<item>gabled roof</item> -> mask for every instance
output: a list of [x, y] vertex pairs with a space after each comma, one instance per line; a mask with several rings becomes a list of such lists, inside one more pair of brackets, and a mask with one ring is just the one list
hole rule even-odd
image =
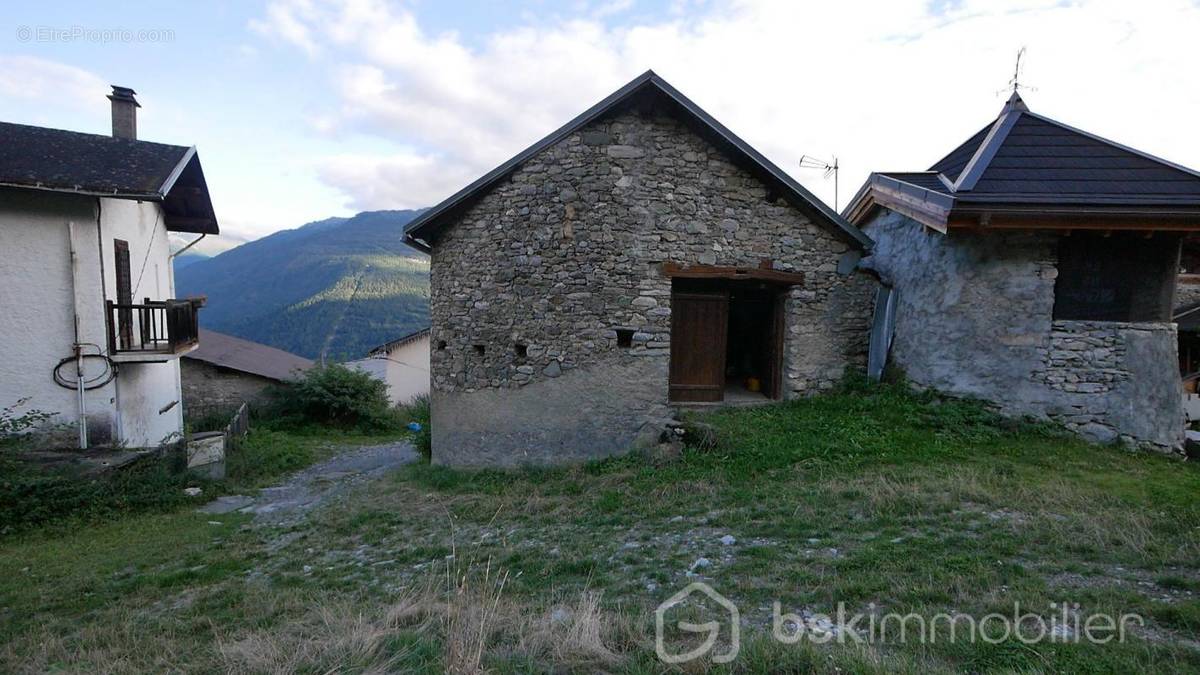
[[281, 382], [294, 379], [299, 372], [313, 367], [313, 361], [286, 351], [226, 334], [202, 328], [199, 332], [198, 347], [192, 351], [184, 354], [183, 358], [205, 362], [219, 367], [255, 375]]
[[0, 187], [39, 190], [123, 199], [164, 202], [167, 229], [174, 231], [217, 234], [219, 229], [195, 148], [17, 124], [0, 122]]
[[381, 354], [385, 354], [395, 349], [404, 345], [428, 336], [431, 329], [427, 327], [380, 345], [369, 350], [368, 356], [375, 356]]
[[713, 143], [727, 152], [736, 163], [757, 176], [795, 206], [804, 210], [819, 223], [847, 242], [859, 248], [870, 248], [872, 241], [866, 235], [689, 99], [652, 71], [647, 71], [558, 129], [412, 221], [406, 228], [406, 238], [411, 244], [429, 252], [441, 229], [499, 182], [537, 154], [594, 121], [621, 108], [638, 96], [656, 96], [667, 102], [671, 110], [682, 117]]
[[[1014, 92], [997, 119], [924, 172], [874, 172], [845, 211], [852, 221], [861, 223], [876, 205], [894, 208], [938, 230], [968, 221], [986, 224], [993, 214], [1020, 217], [1140, 218], [1151, 229], [1200, 229], [1200, 173], [1078, 129], [1030, 111], [1019, 95]], [[1111, 221], [1095, 220], [1099, 228], [1122, 229]]]

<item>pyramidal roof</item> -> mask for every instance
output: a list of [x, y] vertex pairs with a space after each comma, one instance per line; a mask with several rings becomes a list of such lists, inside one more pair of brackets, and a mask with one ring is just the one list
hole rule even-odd
[[594, 121], [624, 109], [635, 102], [652, 98], [671, 114], [685, 120], [691, 128], [727, 153], [734, 162], [757, 177], [786, 200], [806, 212], [817, 223], [857, 248], [869, 249], [873, 242], [857, 228], [744, 141], [655, 73], [646, 71], [569, 122], [410, 222], [406, 229], [406, 241], [421, 250], [430, 251], [442, 229], [454, 221], [454, 217], [490, 191], [493, 187], [539, 153]]
[[1200, 173], [1032, 112], [1018, 92], [1013, 92], [997, 118], [924, 172], [884, 172], [873, 174], [846, 211], [856, 223], [866, 217], [863, 208], [871, 190], [906, 194], [917, 206], [930, 205], [938, 229], [944, 229], [951, 211], [996, 209], [1010, 211], [1054, 208], [1064, 215], [1073, 210], [1095, 214], [1097, 209], [1123, 213], [1151, 209], [1158, 213], [1200, 214]]

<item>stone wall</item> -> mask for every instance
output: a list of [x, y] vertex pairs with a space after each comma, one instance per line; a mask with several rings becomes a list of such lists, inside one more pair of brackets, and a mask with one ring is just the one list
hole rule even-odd
[[877, 242], [872, 256], [863, 263], [898, 290], [896, 331], [891, 360], [915, 385], [995, 402], [1004, 413], [1053, 419], [1091, 439], [1106, 442], [1120, 438], [1132, 443], [1173, 450], [1182, 445], [1183, 426], [1174, 324], [1141, 324], [1053, 320], [1057, 233], [1042, 231], [954, 232], [946, 236], [896, 213], [882, 209], [863, 229]]
[[1174, 306], [1176, 308], [1194, 304], [1200, 302], [1200, 284], [1194, 283], [1189, 279], [1187, 283], [1178, 283], [1176, 287]]
[[[768, 201], [766, 187], [673, 117], [623, 114], [595, 122], [537, 155], [462, 214], [434, 244], [431, 266], [433, 425], [434, 462], [457, 464], [549, 463], [622, 452], [652, 425], [668, 416], [667, 390], [670, 338], [670, 279], [661, 274], [661, 262], [756, 267], [766, 258], [778, 269], [805, 272], [805, 284], [792, 290], [786, 305], [785, 393], [789, 398], [833, 387], [847, 366], [863, 364], [872, 293], [870, 280], [837, 275], [838, 260], [851, 247], [783, 200]], [[619, 347], [618, 331], [632, 331], [631, 347]]]
[[1056, 394], [1047, 410], [1049, 416], [1066, 427], [1088, 438], [1102, 442], [1119, 440], [1135, 444], [1142, 442], [1169, 448], [1182, 443], [1183, 416], [1175, 347], [1177, 337], [1174, 324], [1077, 321], [1054, 321], [1042, 367], [1034, 371], [1034, 378], [1041, 381]]
[[233, 413], [244, 401], [253, 404], [263, 402], [266, 389], [273, 384], [272, 380], [255, 375], [218, 367], [206, 362], [184, 357], [180, 361], [181, 378], [184, 412], [189, 419], [213, 413]]

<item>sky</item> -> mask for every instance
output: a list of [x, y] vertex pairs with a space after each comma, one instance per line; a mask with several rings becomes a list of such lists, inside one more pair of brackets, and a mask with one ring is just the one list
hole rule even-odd
[[885, 2], [781, 0], [584, 0], [495, 2], [455, 0], [265, 0], [196, 2], [23, 2], [6, 6], [0, 29], [0, 120], [97, 133], [110, 133], [109, 84], [132, 87], [139, 93], [139, 138], [198, 147], [223, 233], [203, 243], [209, 253], [307, 222], [364, 210], [430, 207], [550, 132], [647, 69], [655, 71], [832, 206], [835, 183], [821, 171], [798, 166], [802, 155], [839, 160], [841, 208], [872, 171], [923, 170], [995, 118], [1007, 97], [1018, 50], [1022, 48], [1021, 93], [1032, 110], [1186, 166], [1200, 167], [1200, 82], [1200, 0], [890, 0]]

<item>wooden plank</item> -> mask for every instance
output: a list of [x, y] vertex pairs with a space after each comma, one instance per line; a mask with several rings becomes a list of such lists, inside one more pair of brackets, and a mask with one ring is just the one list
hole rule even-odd
[[[986, 229], [1064, 230], [1137, 231], [1142, 232], [1165, 231], [1200, 231], [1200, 218], [1180, 218], [1144, 216], [1132, 217], [1120, 217], [1099, 215], [1091, 216], [1077, 216], [1050, 213], [1023, 215], [992, 213], [986, 225]], [[953, 228], [973, 229], [982, 228], [979, 213], [954, 214], [949, 221], [949, 226]]]
[[751, 280], [761, 281], [785, 285], [798, 285], [803, 283], [804, 275], [798, 272], [790, 272], [772, 269], [761, 266], [756, 268], [706, 265], [694, 265], [686, 266], [671, 262], [664, 262], [662, 266], [662, 273], [666, 276], [672, 278]]
[[728, 325], [728, 291], [709, 292], [672, 292], [672, 307], [671, 356], [669, 380], [669, 400], [682, 402], [717, 402], [723, 400], [725, 359]]

